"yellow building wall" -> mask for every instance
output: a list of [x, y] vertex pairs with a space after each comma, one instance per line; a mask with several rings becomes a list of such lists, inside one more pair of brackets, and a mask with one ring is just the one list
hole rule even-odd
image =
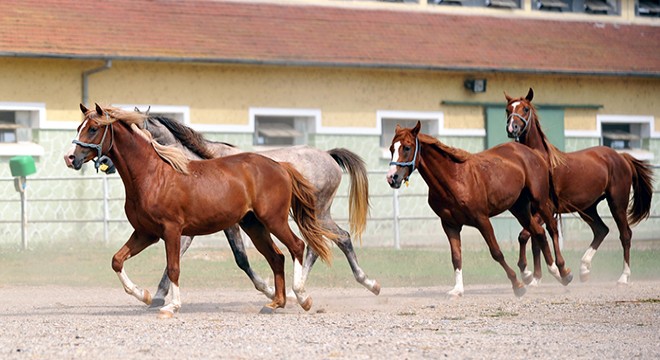
[[[601, 109], [567, 108], [565, 114], [566, 130], [596, 130], [596, 114], [637, 115], [654, 116], [656, 129], [660, 129], [660, 79], [636, 78], [534, 75], [494, 73], [478, 74], [370, 69], [312, 68], [208, 64], [191, 64], [113, 61], [112, 68], [89, 76], [89, 101], [105, 104], [181, 105], [190, 107], [191, 123], [196, 124], [247, 125], [250, 107], [321, 109], [324, 127], [343, 127], [376, 128], [376, 110], [410, 111], [440, 111], [444, 113], [446, 129], [484, 129], [483, 108], [475, 105], [458, 106], [441, 104], [442, 100], [473, 104], [486, 103], [505, 103], [504, 92], [512, 96], [524, 96], [530, 86], [535, 90], [534, 102], [538, 104], [603, 105]], [[46, 104], [48, 122], [77, 121], [82, 117], [78, 108], [82, 95], [82, 72], [103, 65], [101, 61], [2, 58], [0, 62], [0, 102], [40, 102]], [[487, 93], [474, 94], [463, 88], [463, 81], [469, 77], [487, 78]]]

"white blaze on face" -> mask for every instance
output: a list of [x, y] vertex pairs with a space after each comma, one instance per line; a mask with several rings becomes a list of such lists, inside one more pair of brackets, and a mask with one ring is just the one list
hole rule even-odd
[[[398, 161], [398, 158], [399, 150], [401, 146], [401, 142], [397, 140], [397, 142], [393, 144], [393, 150], [392, 157], [391, 161], [394, 162]], [[395, 165], [391, 165], [387, 174], [387, 179], [391, 179], [394, 174], [395, 174], [397, 170], [397, 166]]]
[[[508, 119], [507, 127], [507, 131], [510, 133], [514, 132], [513, 131], [513, 126], [512, 128], [513, 122], [510, 117], [509, 121]], [[520, 103], [521, 102], [517, 101], [513, 103], [512, 102], [511, 107], [512, 107], [511, 114], [515, 113], [516, 109], [520, 104]]]

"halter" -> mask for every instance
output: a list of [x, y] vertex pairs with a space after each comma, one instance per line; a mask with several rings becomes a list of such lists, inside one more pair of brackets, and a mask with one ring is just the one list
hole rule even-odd
[[393, 161], [389, 163], [390, 167], [391, 165], [402, 166], [411, 166], [412, 168], [409, 174], [408, 173], [408, 177], [413, 173], [416, 168], [415, 166], [416, 162], [416, 160], [419, 150], [419, 144], [418, 137], [415, 137], [415, 150], [414, 155], [412, 160], [407, 162], [397, 162]]
[[516, 117], [520, 119], [524, 124], [523, 128], [519, 132], [520, 135], [517, 135], [515, 138], [515, 141], [518, 142], [520, 141], [519, 136], [524, 133], [528, 125], [529, 121], [531, 118], [532, 111], [530, 109], [527, 119], [515, 112], [511, 113], [507, 119], [507, 123], [511, 121], [513, 117]]
[[[89, 148], [96, 150], [98, 155], [97, 156], [94, 165], [98, 173], [99, 169], [104, 172], [110, 173], [114, 173], [115, 169], [114, 165], [110, 159], [106, 156], [102, 154], [102, 147], [106, 137], [109, 127], [111, 131], [111, 143], [108, 151], [113, 148], [114, 142], [114, 128], [112, 127], [112, 123], [106, 125], [102, 138], [99, 144], [84, 143], [76, 139], [73, 140], [72, 143], [82, 147]], [[106, 119], [108, 118], [107, 112], [105, 113]]]

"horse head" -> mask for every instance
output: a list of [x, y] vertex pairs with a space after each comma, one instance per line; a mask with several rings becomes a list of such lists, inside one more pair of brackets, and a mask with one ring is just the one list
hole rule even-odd
[[398, 189], [403, 181], [408, 181], [408, 178], [417, 167], [419, 159], [419, 142], [418, 137], [421, 127], [419, 120], [414, 128], [402, 128], [397, 124], [390, 149], [392, 157], [389, 170], [386, 176], [388, 184], [393, 188]]
[[514, 98], [511, 97], [505, 93], [505, 97], [507, 101], [506, 111], [507, 117], [507, 124], [506, 129], [508, 137], [518, 139], [528, 130], [530, 120], [532, 119], [533, 107], [531, 103], [534, 95], [533, 89], [530, 88], [526, 97]]
[[77, 134], [73, 142], [76, 146], [65, 156], [65, 160], [69, 165], [76, 170], [80, 170], [83, 164], [95, 158], [95, 166], [98, 171], [99, 167], [105, 171], [103, 165], [112, 166], [106, 155], [112, 147], [114, 138], [114, 133], [108, 113], [96, 103], [95, 109], [89, 109], [80, 103], [80, 109], [84, 115], [84, 119], [77, 129]]

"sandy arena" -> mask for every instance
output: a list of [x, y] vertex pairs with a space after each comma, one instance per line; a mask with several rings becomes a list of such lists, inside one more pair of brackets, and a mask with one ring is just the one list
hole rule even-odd
[[522, 299], [515, 298], [510, 288], [504, 285], [467, 285], [464, 297], [453, 300], [444, 294], [450, 287], [406, 288], [384, 288], [378, 297], [361, 288], [308, 288], [315, 304], [307, 314], [290, 299], [287, 308], [270, 315], [258, 314], [267, 299], [255, 291], [182, 288], [182, 310], [174, 319], [162, 320], [119, 288], [21, 287], [0, 287], [0, 316], [1, 322], [0, 357], [12, 359], [69, 359], [222, 358], [243, 359], [266, 358], [304, 359], [434, 358], [475, 359], [487, 358], [526, 359], [533, 358], [588, 359], [660, 359], [660, 281], [638, 281], [629, 286], [617, 286], [614, 282], [574, 283], [566, 288], [550, 280], [538, 287], [529, 289]]

